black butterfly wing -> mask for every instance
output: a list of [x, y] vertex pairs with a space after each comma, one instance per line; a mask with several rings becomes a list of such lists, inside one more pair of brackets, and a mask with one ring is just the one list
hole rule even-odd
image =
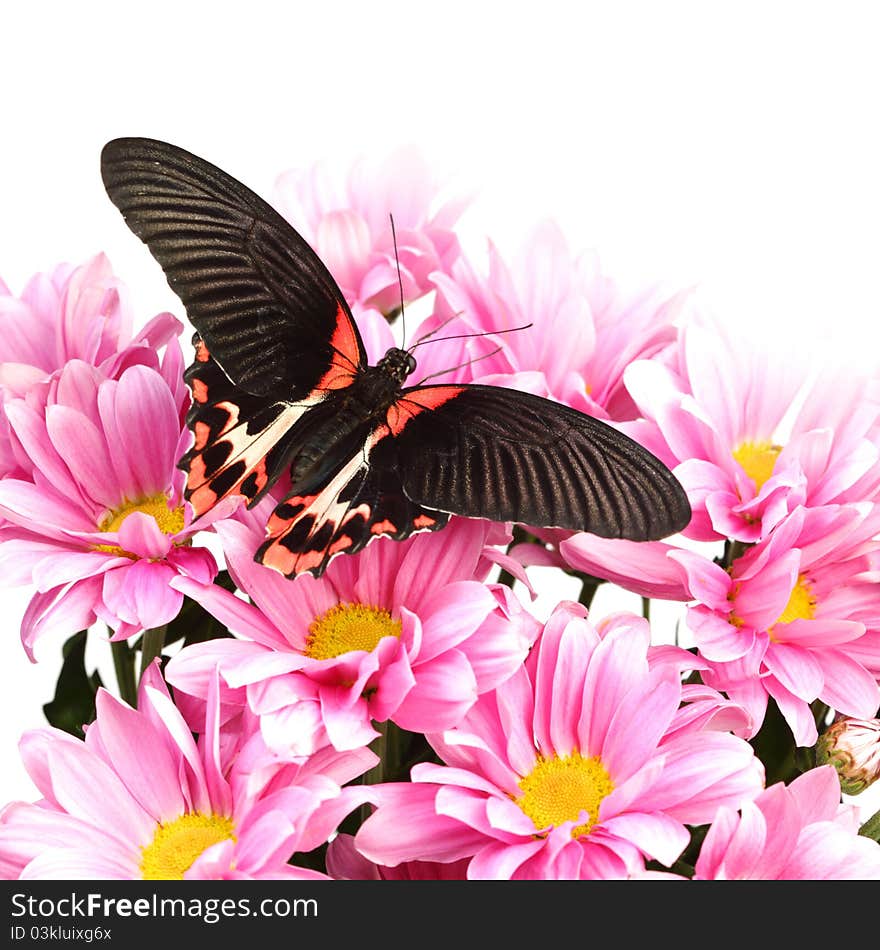
[[603, 537], [641, 541], [662, 539], [685, 528], [692, 514], [684, 489], [665, 465], [640, 445], [609, 425], [566, 406], [528, 393], [486, 385], [442, 385], [406, 388], [388, 414], [403, 489], [410, 501], [465, 516], [592, 532]]
[[133, 232], [147, 244], [216, 362], [235, 385], [249, 393], [300, 402], [317, 391], [344, 387], [366, 364], [366, 353], [348, 306], [335, 281], [306, 241], [263, 199], [217, 167], [176, 146], [145, 138], [120, 138], [107, 143], [101, 155], [101, 171], [106, 190]]

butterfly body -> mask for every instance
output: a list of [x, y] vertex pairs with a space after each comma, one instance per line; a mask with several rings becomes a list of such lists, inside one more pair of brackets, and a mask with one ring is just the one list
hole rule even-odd
[[478, 384], [403, 385], [417, 367], [412, 352], [393, 346], [377, 364], [370, 366], [355, 320], [335, 281], [302, 237], [258, 196], [213, 165], [175, 146], [147, 139], [117, 139], [103, 148], [102, 173], [107, 191], [133, 231], [147, 243], [196, 328], [195, 358], [184, 374], [194, 398], [187, 420], [195, 440], [179, 464], [187, 474], [186, 495], [198, 517], [224, 497], [240, 495], [253, 507], [287, 471], [291, 487], [266, 521], [267, 538], [254, 554], [257, 560], [291, 578], [306, 571], [319, 576], [335, 555], [356, 552], [378, 536], [402, 540], [415, 532], [442, 529], [451, 514], [592, 532], [607, 537], [654, 540], [682, 529], [691, 516], [683, 488], [660, 460], [613, 427], [566, 406], [527, 393]]
[[[298, 421], [292, 434], [295, 438], [295, 452], [290, 459], [290, 475], [293, 490], [306, 491], [335, 474], [351, 457], [353, 449], [364, 445], [371, 434], [386, 421], [388, 409], [398, 401], [409, 364], [415, 361], [404, 351], [392, 348], [378, 364], [368, 367], [354, 378], [351, 384], [343, 389], [329, 391], [326, 397]], [[410, 358], [403, 361], [400, 354]]]

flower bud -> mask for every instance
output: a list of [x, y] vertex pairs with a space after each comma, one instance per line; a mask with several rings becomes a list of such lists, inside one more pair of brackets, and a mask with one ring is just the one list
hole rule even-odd
[[867, 720], [852, 718], [843, 718], [836, 721], [820, 736], [816, 748], [816, 758], [819, 765], [832, 764], [838, 772], [842, 791], [847, 794], [854, 795], [861, 793], [880, 777], [880, 719]]

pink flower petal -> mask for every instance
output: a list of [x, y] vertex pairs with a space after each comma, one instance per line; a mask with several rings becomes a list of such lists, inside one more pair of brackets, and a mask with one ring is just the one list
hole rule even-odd
[[560, 551], [570, 566], [576, 569], [610, 581], [643, 596], [661, 599], [686, 601], [690, 598], [678, 568], [666, 555], [676, 550], [673, 546], [660, 542], [635, 542], [617, 539], [604, 539], [588, 534], [578, 534], [560, 543]]
[[510, 845], [499, 843], [490, 843], [479, 850], [468, 865], [468, 879], [473, 880], [510, 880], [518, 869], [527, 861], [545, 847], [543, 840], [536, 840]]
[[355, 844], [359, 852], [373, 862], [392, 867], [407, 860], [453, 861], [474, 854], [486, 841], [482, 835], [456, 820], [437, 814], [434, 805], [437, 790], [435, 786], [406, 783], [390, 783], [375, 787], [381, 795], [378, 809], [362, 824], [355, 837]]
[[418, 667], [418, 674], [409, 690], [393, 715], [394, 720], [401, 728], [415, 732], [436, 732], [451, 728], [458, 724], [477, 699], [477, 684], [470, 664], [462, 652], [451, 649], [441, 657]]
[[39, 526], [40, 533], [57, 538], [64, 539], [63, 530], [78, 531], [95, 531], [95, 523], [80, 508], [69, 502], [41, 491], [36, 485], [11, 478], [0, 479], [0, 512], [11, 521], [29, 529]]
[[812, 652], [791, 644], [781, 645], [771, 642], [766, 652], [764, 661], [766, 666], [786, 689], [808, 702], [812, 702], [823, 689], [823, 673], [821, 664]]
[[117, 483], [108, 445], [104, 436], [87, 416], [65, 405], [58, 404], [48, 406], [46, 410], [46, 430], [54, 448], [64, 460], [77, 484], [85, 489], [93, 502], [111, 510], [121, 503], [125, 496], [124, 488]]
[[865, 669], [863, 665], [846, 654], [844, 650], [826, 649], [816, 654], [821, 667], [824, 681], [820, 694], [823, 701], [842, 714], [863, 718], [872, 718], [880, 705], [880, 689], [872, 674]]
[[607, 728], [599, 755], [604, 766], [615, 782], [626, 780], [652, 756], [662, 735], [669, 727], [680, 702], [681, 688], [679, 678], [673, 670], [660, 668], [650, 672], [641, 683], [620, 700]]
[[578, 724], [581, 754], [599, 755], [606, 744], [608, 732], [618, 706], [630, 690], [648, 673], [647, 656], [647, 644], [642, 636], [627, 635], [625, 630], [611, 631], [596, 647], [584, 680], [584, 694], [583, 709]]
[[618, 816], [603, 822], [603, 829], [608, 833], [617, 835], [634, 844], [644, 853], [666, 866], [674, 864], [686, 847], [690, 839], [688, 831], [682, 824], [663, 814], [630, 813]]
[[[123, 486], [126, 497], [146, 497], [165, 490], [176, 462], [175, 452], [180, 429], [176, 407], [168, 386], [159, 374], [145, 367], [133, 366], [126, 370], [118, 381], [106, 381], [101, 386], [115, 390], [115, 415], [123, 450], [130, 462], [135, 484]], [[143, 452], [143, 446], [149, 446], [151, 451]]]
[[[158, 822], [164, 822], [178, 817], [186, 810], [180, 790], [178, 764], [159, 734], [146, 732], [143, 725], [143, 717], [101, 688], [95, 698], [102, 742], [108, 753], [114, 769], [118, 775], [123, 776], [128, 791], [144, 810]], [[140, 734], [143, 741], [136, 746], [131, 743], [131, 735]]]
[[96, 619], [95, 611], [101, 595], [101, 576], [79, 581], [68, 587], [61, 587], [35, 594], [31, 599], [23, 617], [21, 627], [22, 644], [29, 658], [34, 661], [36, 644], [41, 638], [68, 637], [92, 625]]
[[133, 798], [113, 770], [85, 747], [75, 749], [65, 743], [56, 744], [49, 750], [48, 759], [55, 795], [60, 806], [70, 814], [118, 836], [118, 829], [124, 829], [125, 838], [119, 838], [124, 844], [127, 840], [134, 846], [149, 843], [155, 828], [155, 821]]
[[123, 550], [131, 552], [141, 558], [150, 559], [164, 558], [168, 553], [171, 547], [171, 538], [162, 532], [153, 516], [140, 511], [134, 511], [124, 519], [118, 530], [119, 544]]

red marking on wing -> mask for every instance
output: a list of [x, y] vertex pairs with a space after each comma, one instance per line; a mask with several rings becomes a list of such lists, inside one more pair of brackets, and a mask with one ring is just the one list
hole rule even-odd
[[217, 502], [218, 498], [217, 493], [211, 488], [210, 482], [206, 482], [200, 486], [190, 494], [189, 500], [193, 508], [195, 517], [199, 516], [210, 509]]
[[342, 535], [328, 547], [327, 552], [330, 556], [336, 554], [352, 546], [352, 538], [346, 535]]
[[324, 550], [315, 550], [296, 553], [291, 552], [278, 543], [274, 543], [267, 548], [262, 557], [261, 564], [289, 576], [295, 571], [301, 573], [320, 566], [325, 556]]
[[193, 378], [190, 384], [193, 400], [198, 403], [203, 404], [208, 401], [208, 385], [202, 380], [197, 378]]
[[211, 432], [210, 426], [204, 422], [196, 421], [193, 428], [195, 440], [193, 448], [199, 451], [205, 448], [208, 442]]
[[294, 517], [281, 517], [275, 510], [270, 516], [266, 525], [266, 537], [278, 537], [288, 530], [297, 519], [313, 505], [319, 495], [315, 494], [310, 496], [296, 496], [286, 499], [284, 506], [297, 509]]
[[[249, 500], [253, 498], [266, 486], [267, 480], [265, 465], [265, 459], [261, 459], [251, 468], [246, 468], [244, 473], [228, 490], [224, 492], [223, 497], [240, 494]], [[192, 493], [188, 499], [192, 505], [196, 518], [206, 512], [219, 500], [219, 496], [212, 486], [212, 477], [200, 484], [196, 482], [198, 486]], [[203, 480], [205, 467], [200, 456], [195, 456], [190, 466], [190, 474], [187, 485], [193, 478], [193, 473], [200, 471]], [[241, 491], [243, 483], [253, 475], [255, 483], [253, 490]]]
[[372, 534], [392, 533], [396, 533], [398, 529], [390, 520], [386, 519], [375, 523], [370, 528]]
[[418, 529], [429, 527], [436, 524], [436, 519], [423, 514], [421, 514], [414, 519], [413, 522], [414, 527]]
[[198, 362], [207, 362], [210, 358], [210, 353], [203, 339], [199, 338], [195, 344], [195, 360]]
[[435, 409], [459, 395], [466, 388], [462, 386], [435, 386], [409, 392], [389, 407], [386, 417], [388, 428], [393, 435], [398, 435], [411, 419], [423, 412]]
[[340, 304], [337, 311], [336, 324], [330, 342], [332, 354], [330, 367], [316, 385], [316, 390], [326, 390], [341, 389], [351, 385], [360, 365], [360, 352], [355, 328], [352, 320]]
[[200, 486], [205, 482], [207, 473], [205, 464], [201, 454], [195, 454], [189, 463], [187, 473], [187, 488], [192, 491], [196, 490]]

